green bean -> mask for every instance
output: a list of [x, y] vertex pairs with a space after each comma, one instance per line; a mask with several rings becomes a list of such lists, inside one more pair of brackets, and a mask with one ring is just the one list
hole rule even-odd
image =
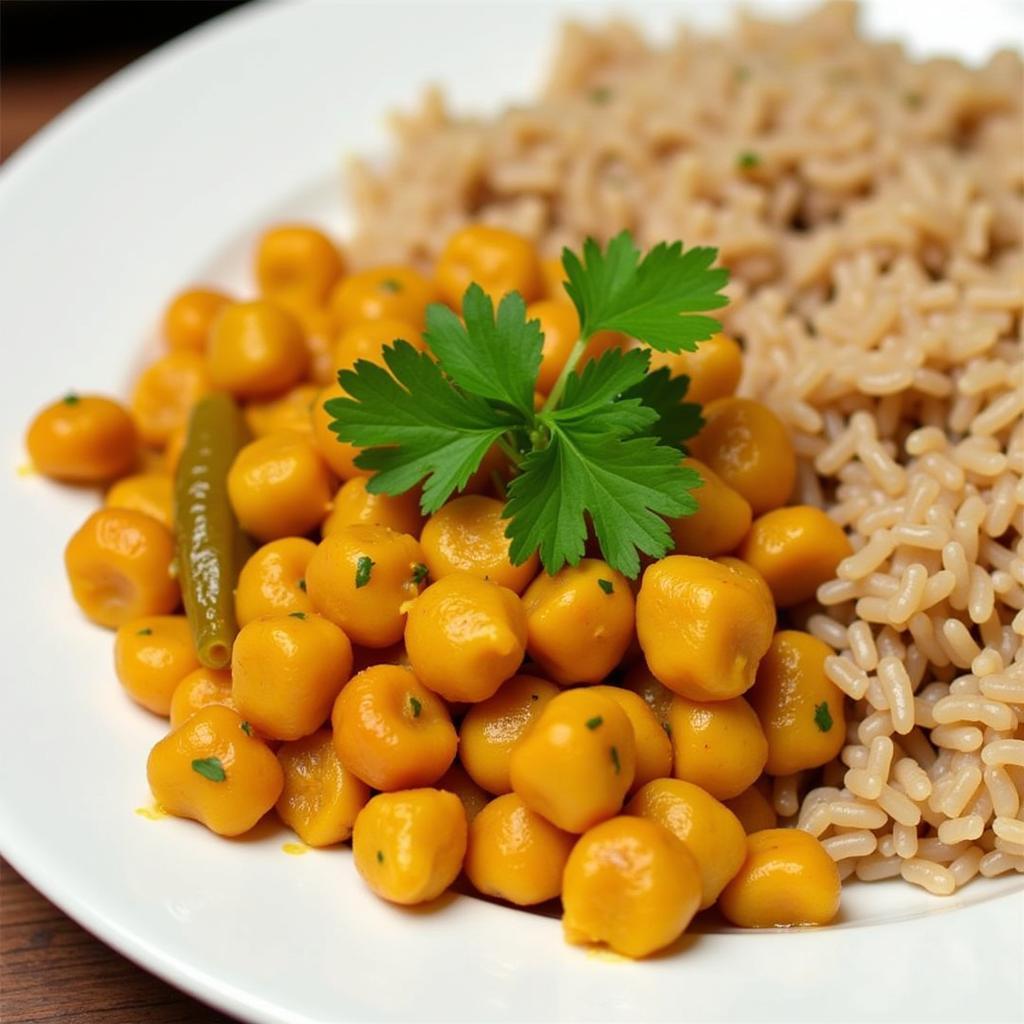
[[199, 661], [209, 668], [222, 668], [229, 665], [232, 645], [238, 629], [234, 609], [234, 592], [238, 574], [246, 556], [247, 542], [239, 527], [228, 498], [227, 475], [236, 453], [249, 440], [242, 415], [231, 396], [216, 392], [198, 401], [191, 415], [186, 442], [178, 464], [175, 481], [175, 520], [178, 572], [186, 611]]

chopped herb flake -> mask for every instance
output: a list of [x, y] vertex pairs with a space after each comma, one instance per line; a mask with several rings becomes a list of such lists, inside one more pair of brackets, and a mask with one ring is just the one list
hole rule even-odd
[[416, 563], [413, 567], [412, 575], [411, 579], [414, 584], [419, 585], [425, 581], [429, 573], [428, 567], [422, 563]]
[[355, 579], [355, 587], [358, 589], [367, 585], [370, 581], [372, 570], [375, 564], [373, 560], [368, 556], [363, 555], [358, 558]]
[[291, 617], [302, 620], [306, 619], [306, 613], [299, 611], [296, 611], [289, 613], [289, 617]]
[[597, 581], [598, 585], [603, 592], [608, 595], [612, 594], [614, 590], [613, 581], [603, 578], [599, 578]]
[[924, 104], [924, 97], [920, 92], [912, 91], [908, 91], [904, 96], [904, 102], [907, 107], [911, 109], [918, 109]]
[[241, 728], [244, 733], [249, 736], [253, 736], [253, 729], [251, 725], [248, 721], [243, 721], [241, 724]]
[[136, 631], [136, 636], [149, 636], [153, 634], [153, 629], [148, 627], [144, 627]]
[[420, 700], [414, 696], [410, 696], [409, 700], [412, 713], [414, 718], [418, 718], [420, 716], [422, 709], [422, 704]]
[[612, 763], [614, 767], [615, 773], [617, 775], [621, 774], [621, 764], [617, 747], [613, 746], [610, 749], [610, 755]]
[[815, 723], [821, 732], [826, 732], [830, 731], [833, 725], [833, 720], [827, 702], [822, 702], [814, 707], [814, 719]]
[[63, 403], [69, 406], [77, 405], [80, 401], [79, 395], [69, 391], [63, 398]]
[[597, 715], [585, 721], [586, 727], [591, 731], [595, 730], [603, 724], [603, 716]]
[[672, 729], [670, 723], [666, 721], [662, 722], [662, 726], [667, 736], [671, 738], [672, 734]]
[[743, 170], [749, 170], [758, 167], [761, 163], [761, 157], [756, 152], [750, 151], [744, 151], [739, 154], [736, 161], [737, 167]]
[[378, 863], [383, 863], [385, 858], [383, 852], [380, 850], [376, 850], [376, 858]]
[[605, 86], [601, 86], [595, 88], [590, 91], [589, 96], [590, 101], [597, 105], [604, 105], [611, 101], [613, 97], [613, 93], [611, 89]]
[[297, 587], [303, 592], [307, 592], [307, 586], [305, 578], [300, 578], [297, 583]]
[[208, 780], [216, 783], [220, 783], [226, 781], [226, 772], [219, 758], [215, 757], [207, 757], [209, 758], [196, 759], [192, 760], [191, 764], [192, 770], [199, 774]]
[[378, 287], [381, 291], [394, 294], [402, 290], [402, 286], [400, 282], [394, 278], [387, 278], [380, 281]]

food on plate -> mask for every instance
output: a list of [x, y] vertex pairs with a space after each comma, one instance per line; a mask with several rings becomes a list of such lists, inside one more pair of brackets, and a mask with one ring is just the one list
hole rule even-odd
[[114, 660], [117, 677], [126, 691], [138, 704], [159, 715], [169, 716], [175, 691], [181, 681], [200, 666], [192, 641], [191, 628], [183, 615], [153, 615], [130, 620], [119, 627], [114, 639]]

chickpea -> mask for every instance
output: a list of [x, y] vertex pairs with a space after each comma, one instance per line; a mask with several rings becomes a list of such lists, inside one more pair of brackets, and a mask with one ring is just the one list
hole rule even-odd
[[426, 346], [420, 330], [409, 322], [389, 318], [355, 322], [341, 332], [333, 346], [333, 368], [336, 374], [341, 371], [353, 369], [358, 360], [365, 360], [385, 368], [384, 349], [400, 338], [419, 351], [426, 351]]
[[841, 884], [837, 867], [819, 841], [803, 830], [786, 828], [755, 832], [747, 837], [746, 858], [740, 870], [723, 891], [719, 900], [719, 907], [726, 919], [736, 926], [757, 928], [828, 924], [835, 916], [840, 906]]
[[578, 837], [557, 828], [540, 815], [532, 811], [512, 792], [492, 800], [470, 823], [465, 864], [466, 875], [479, 892], [521, 906], [530, 906], [556, 898], [561, 894], [563, 870]]
[[338, 283], [332, 292], [329, 303], [331, 313], [339, 328], [343, 330], [358, 322], [378, 320], [402, 320], [421, 330], [424, 326], [427, 306], [437, 299], [434, 284], [413, 268], [399, 265], [385, 265], [355, 273]]
[[459, 745], [462, 764], [473, 780], [489, 793], [502, 794], [510, 792], [512, 788], [509, 771], [511, 754], [515, 745], [537, 719], [545, 707], [559, 692], [558, 687], [548, 681], [527, 675], [516, 675], [504, 682], [493, 696], [471, 706], [461, 724]]
[[144, 370], [137, 381], [132, 395], [131, 406], [138, 433], [144, 443], [163, 448], [175, 432], [186, 428], [193, 405], [210, 390], [211, 383], [203, 355], [189, 350], [175, 350], [161, 357]]
[[660, 778], [642, 787], [627, 805], [626, 812], [658, 822], [679, 839], [693, 857], [700, 871], [702, 892], [700, 909], [706, 909], [714, 904], [723, 888], [738, 872], [746, 856], [746, 833], [735, 814], [700, 787], [678, 779]]
[[308, 565], [317, 547], [311, 540], [300, 537], [284, 537], [264, 545], [250, 556], [239, 574], [235, 595], [236, 618], [240, 627], [259, 618], [296, 612], [312, 613], [314, 609], [307, 591], [305, 576]]
[[705, 426], [689, 444], [693, 455], [708, 465], [725, 483], [743, 496], [749, 503], [755, 516], [785, 504], [793, 490], [796, 479], [796, 462], [794, 450], [784, 425], [772, 411], [762, 404], [745, 398], [726, 397], [717, 399], [703, 408]]
[[309, 563], [306, 575], [309, 596], [318, 611], [345, 630], [355, 643], [372, 648], [386, 647], [399, 642], [406, 627], [406, 604], [418, 595], [423, 554], [417, 541], [412, 536], [401, 534], [382, 526], [352, 525], [335, 531], [321, 542]]
[[231, 671], [226, 669], [219, 670], [200, 666], [181, 679], [172, 693], [169, 714], [171, 728], [175, 729], [186, 722], [192, 715], [210, 705], [222, 705], [237, 711], [231, 693]]
[[776, 827], [778, 822], [774, 808], [757, 784], [749, 787], [737, 796], [723, 802], [738, 818], [747, 834]]
[[418, 536], [422, 528], [423, 520], [419, 505], [419, 490], [415, 489], [396, 496], [370, 492], [367, 488], [367, 480], [363, 477], [355, 477], [345, 482], [336, 493], [331, 510], [321, 526], [322, 536], [327, 537], [346, 527], [354, 525], [366, 525], [387, 527], [398, 533]]
[[715, 559], [717, 563], [741, 578], [747, 584], [753, 587], [760, 597], [766, 614], [774, 618], [775, 614], [775, 603], [770, 589], [765, 579], [757, 569], [741, 559], [730, 556], [723, 556]]
[[169, 716], [174, 691], [179, 683], [199, 666], [188, 621], [181, 615], [160, 615], [138, 618], [123, 624], [116, 632], [114, 649], [116, 674], [127, 692], [136, 702], [158, 715]]
[[540, 266], [543, 286], [542, 293], [546, 299], [564, 303], [569, 301], [565, 286], [567, 279], [562, 261], [559, 257], [541, 259]]
[[240, 398], [269, 398], [282, 394], [302, 381], [310, 363], [301, 325], [291, 313], [277, 303], [262, 299], [229, 304], [218, 317], [212, 328], [207, 353], [210, 380], [215, 388], [229, 392]]
[[293, 829], [304, 843], [315, 848], [344, 842], [351, 836], [356, 816], [372, 795], [369, 787], [344, 768], [337, 755], [330, 730], [322, 729], [303, 738], [284, 743], [276, 753], [283, 772], [284, 786], [276, 805], [277, 814], [285, 824]]
[[612, 700], [625, 712], [633, 729], [636, 751], [636, 766], [633, 790], [637, 790], [652, 780], [666, 777], [672, 774], [673, 756], [672, 746], [667, 731], [643, 698], [631, 690], [615, 686], [601, 685], [591, 687], [590, 692], [599, 694]]
[[247, 425], [254, 437], [261, 437], [283, 431], [287, 431], [312, 436], [312, 426], [311, 413], [320, 389], [316, 385], [304, 383], [296, 386], [279, 397], [264, 401], [249, 403], [244, 410], [244, 417]]
[[478, 785], [468, 774], [457, 759], [436, 783], [436, 788], [454, 793], [462, 802], [467, 818], [467, 823], [471, 824], [477, 815], [491, 800], [492, 796]]
[[750, 701], [761, 722], [768, 744], [768, 754], [765, 770], [772, 775], [785, 775], [820, 766], [837, 757], [846, 740], [846, 731], [843, 694], [825, 674], [825, 660], [834, 653], [826, 644], [809, 634], [793, 630], [777, 632], [766, 655], [759, 666], [756, 683], [750, 694]]
[[215, 289], [198, 287], [183, 291], [174, 298], [165, 311], [163, 322], [163, 334], [168, 347], [173, 350], [186, 350], [201, 353], [205, 350], [213, 322], [226, 305], [231, 301], [227, 295]]
[[424, 788], [376, 795], [360, 812], [356, 820], [353, 835], [354, 866], [372, 891], [385, 900], [405, 905], [427, 902], [441, 895], [459, 876], [467, 844], [467, 824], [464, 810], [457, 796], [442, 790]]
[[62, 399], [46, 407], [33, 419], [26, 437], [26, 446], [35, 469], [43, 475], [62, 481], [78, 483], [101, 483], [125, 474], [136, 462], [136, 431], [131, 416], [118, 402], [98, 396], [80, 396], [70, 392]]
[[445, 704], [421, 683], [410, 669], [393, 665], [377, 665], [365, 670], [351, 680], [337, 699], [332, 714], [336, 751], [345, 767], [375, 789], [391, 791], [432, 784], [442, 777], [455, 758], [457, 737]]
[[495, 443], [488, 449], [477, 469], [471, 475], [460, 493], [461, 496], [470, 495], [483, 495], [495, 498], [495, 477], [499, 478], [503, 481], [507, 481], [510, 465], [508, 458]]
[[633, 730], [628, 717], [614, 701], [589, 689], [563, 691], [549, 702], [533, 725], [513, 748], [510, 763], [510, 778], [513, 790], [532, 809], [566, 832], [581, 833], [601, 821], [618, 813], [635, 777], [636, 751]]
[[651, 371], [667, 366], [673, 376], [687, 375], [690, 381], [686, 396], [687, 401], [706, 405], [717, 399], [732, 396], [738, 386], [742, 372], [742, 350], [735, 340], [723, 334], [719, 333], [699, 343], [695, 351], [673, 353], [651, 350]]
[[272, 297], [299, 296], [308, 301], [323, 303], [343, 270], [343, 263], [340, 253], [331, 240], [319, 230], [305, 225], [283, 225], [268, 230], [259, 241], [256, 254], [256, 276], [262, 294]]
[[177, 466], [186, 443], [188, 434], [187, 424], [183, 424], [171, 432], [164, 447], [162, 464], [158, 468], [172, 480], [176, 474]]
[[332, 483], [328, 469], [315, 446], [300, 434], [285, 431], [265, 436], [247, 444], [237, 454], [228, 474], [227, 483], [230, 502], [242, 529], [264, 543], [282, 537], [306, 534], [323, 520], [330, 506]]
[[663, 826], [645, 818], [622, 816], [601, 823], [584, 834], [570, 854], [564, 873], [562, 900], [564, 910], [563, 927], [566, 940], [571, 944], [604, 943], [623, 956], [642, 958], [676, 941], [698, 911], [702, 890], [699, 868], [683, 844]]
[[157, 520], [170, 530], [173, 526], [173, 484], [170, 476], [160, 473], [141, 473], [123, 477], [109, 489], [105, 498], [105, 507], [128, 509], [144, 513]]
[[530, 655], [552, 679], [564, 685], [576, 683], [595, 683], [604, 679], [618, 665], [630, 644], [634, 634], [634, 599], [628, 580], [601, 560], [584, 558], [575, 566], [567, 566], [553, 576], [543, 573], [537, 576], [523, 595], [523, 607], [526, 613], [528, 633], [527, 648]]
[[526, 642], [526, 617], [519, 599], [512, 591], [466, 573], [453, 573], [430, 585], [411, 605], [405, 630], [405, 645], [413, 670], [427, 687], [450, 701], [482, 701], [492, 696], [503, 682], [515, 674], [523, 660]]
[[329, 311], [325, 306], [292, 298], [285, 306], [298, 322], [305, 336], [305, 345], [309, 361], [308, 377], [311, 383], [319, 389], [337, 380], [333, 360], [333, 350], [336, 331], [334, 323]]
[[754, 782], [761, 774], [767, 758], [768, 745], [759, 721], [751, 706], [741, 697], [707, 703], [694, 702], [682, 697], [676, 697], [671, 706], [669, 720], [674, 757], [675, 777], [699, 786], [720, 801], [735, 797]]
[[625, 687], [640, 696], [654, 715], [660, 726], [667, 734], [669, 730], [668, 721], [671, 704], [675, 693], [658, 681], [644, 662], [640, 661], [631, 667], [624, 678]]
[[[526, 313], [528, 320], [538, 320], [544, 336], [541, 365], [537, 380], [538, 391], [544, 395], [550, 392], [563, 369], [580, 333], [579, 319], [575, 308], [562, 290], [561, 299], [545, 299], [529, 304]], [[590, 338], [578, 365], [582, 366], [594, 358], [598, 358], [612, 348], [624, 348], [626, 343], [624, 336], [613, 331], [600, 331]]]
[[540, 295], [542, 284], [539, 261], [533, 246], [527, 239], [507, 230], [481, 225], [471, 225], [461, 229], [450, 237], [439, 258], [436, 270], [436, 283], [441, 299], [456, 310], [460, 309], [465, 291], [471, 283], [477, 283], [490, 295], [496, 305], [508, 292], [517, 291], [527, 303]]
[[180, 600], [179, 586], [171, 570], [174, 557], [174, 542], [170, 531], [158, 521], [143, 513], [120, 508], [104, 508], [92, 514], [70, 540], [65, 551], [65, 565], [74, 598], [88, 618], [100, 625], [115, 628], [143, 615], [162, 615], [174, 611]]
[[819, 585], [833, 578], [839, 562], [854, 552], [844, 530], [822, 510], [811, 506], [791, 506], [767, 512], [754, 521], [739, 551], [739, 556], [762, 574], [770, 587], [775, 603], [781, 607], [789, 607], [813, 598]]
[[696, 471], [702, 479], [702, 486], [692, 494], [700, 506], [695, 513], [668, 521], [678, 553], [708, 557], [714, 557], [735, 550], [749, 530], [752, 517], [750, 505], [743, 496], [729, 486], [712, 469], [695, 459], [687, 458], [682, 460], [682, 466]]
[[333, 417], [325, 410], [325, 404], [336, 398], [347, 397], [347, 393], [335, 382], [325, 388], [319, 393], [312, 410], [312, 428], [314, 441], [321, 455], [336, 476], [343, 480], [347, 480], [361, 476], [369, 476], [369, 471], [356, 466], [355, 461], [361, 450], [355, 446], [341, 440], [330, 428]]
[[351, 646], [347, 637], [336, 625], [317, 615], [296, 612], [255, 620], [242, 627], [235, 640], [232, 651], [232, 695], [239, 712], [264, 735], [272, 739], [295, 740], [314, 732], [324, 723], [338, 694], [349, 678], [352, 664]]
[[767, 606], [762, 592], [754, 580], [708, 559], [675, 554], [653, 564], [645, 571], [636, 606], [637, 634], [649, 668], [661, 682], [678, 693], [694, 700], [723, 700], [740, 695], [752, 686], [758, 663], [769, 647], [775, 623], [774, 609]]
[[503, 517], [503, 503], [495, 499], [477, 495], [465, 495], [449, 501], [428, 519], [421, 535], [425, 561], [433, 579], [438, 580], [454, 572], [466, 572], [508, 588], [519, 595], [537, 574], [539, 563], [536, 553], [520, 566], [513, 565], [509, 557], [509, 540], [505, 535], [507, 522]]

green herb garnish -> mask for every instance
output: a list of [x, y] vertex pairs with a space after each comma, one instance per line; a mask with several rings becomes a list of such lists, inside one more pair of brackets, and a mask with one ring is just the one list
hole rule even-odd
[[392, 294], [397, 293], [402, 290], [402, 286], [400, 282], [393, 278], [385, 278], [379, 282], [378, 287], [381, 291]]
[[744, 151], [739, 154], [736, 161], [737, 167], [742, 170], [749, 170], [758, 167], [761, 163], [761, 157], [756, 152], [750, 151]]
[[617, 775], [621, 773], [621, 767], [619, 755], [617, 747], [613, 746], [610, 749], [610, 755], [612, 763], [614, 767], [615, 773]]
[[429, 573], [428, 567], [422, 563], [416, 563], [413, 567], [411, 579], [414, 584], [418, 585], [425, 581]]
[[355, 579], [355, 587], [358, 589], [367, 585], [370, 581], [372, 572], [375, 562], [368, 556], [363, 555], [358, 558]]
[[209, 758], [196, 759], [192, 760], [191, 765], [192, 770], [196, 772], [208, 780], [216, 783], [220, 783], [226, 781], [226, 772], [219, 758], [215, 757], [207, 757]]
[[380, 850], [376, 850], [376, 858], [378, 863], [383, 863], [385, 858], [383, 852]]
[[611, 595], [614, 591], [614, 586], [612, 581], [604, 578], [599, 578], [597, 581], [599, 588], [607, 595]]
[[75, 392], [69, 392], [64, 396], [62, 400], [65, 405], [72, 406], [76, 405], [80, 402], [80, 398]]
[[305, 578], [300, 578], [297, 583], [297, 587], [303, 592], [307, 592], [307, 586]]
[[914, 91], [908, 91], [903, 97], [905, 105], [909, 108], [915, 110], [920, 108], [924, 102], [924, 97], [920, 92]]
[[825, 732], [830, 731], [833, 725], [833, 721], [827, 702], [822, 702], [814, 707], [814, 721], [820, 731]]
[[153, 634], [152, 628], [148, 627], [144, 627], [137, 630], [136, 633], [137, 636], [149, 636]]
[[613, 91], [608, 87], [604, 86], [600, 86], [592, 89], [589, 94], [589, 98], [591, 102], [597, 105], [606, 105], [613, 97]]
[[592, 717], [585, 722], [586, 727], [591, 731], [595, 730], [603, 724], [603, 716], [597, 715]]
[[683, 442], [701, 426], [698, 406], [682, 402], [686, 379], [672, 379], [667, 370], [651, 374], [649, 350], [612, 351], [576, 370], [591, 337], [600, 330], [618, 331], [661, 351], [690, 351], [721, 328], [718, 321], [700, 312], [725, 306], [726, 269], [713, 267], [716, 249], [662, 243], [643, 256], [625, 231], [603, 248], [588, 239], [580, 256], [564, 251], [565, 287], [578, 312], [582, 332], [542, 409], [533, 409], [543, 339], [538, 320], [527, 320], [523, 298], [513, 291], [496, 308], [481, 287], [471, 283], [463, 298], [462, 319], [444, 305], [429, 306], [425, 336], [430, 355], [399, 339], [383, 350], [385, 367], [362, 360], [338, 375], [346, 396], [326, 402], [332, 429], [343, 441], [363, 448], [355, 464], [374, 473], [366, 487], [372, 493], [401, 494], [422, 482], [421, 510], [430, 515], [465, 485], [493, 444], [502, 448], [513, 468], [505, 510], [512, 562], [522, 564], [536, 551], [548, 572], [580, 562], [591, 525], [605, 561], [631, 578], [639, 573], [641, 553], [660, 558], [673, 544], [666, 519], [692, 514], [698, 506], [689, 491], [700, 485], [697, 474], [679, 464]]
[[417, 719], [420, 715], [422, 710], [422, 704], [420, 700], [414, 696], [410, 696], [409, 701], [413, 717]]
[[306, 613], [299, 611], [294, 611], [287, 614], [291, 617], [302, 620], [306, 620]]
[[246, 735], [251, 736], [253, 735], [253, 729], [251, 725], [248, 721], [243, 721], [240, 726], [242, 730]]

